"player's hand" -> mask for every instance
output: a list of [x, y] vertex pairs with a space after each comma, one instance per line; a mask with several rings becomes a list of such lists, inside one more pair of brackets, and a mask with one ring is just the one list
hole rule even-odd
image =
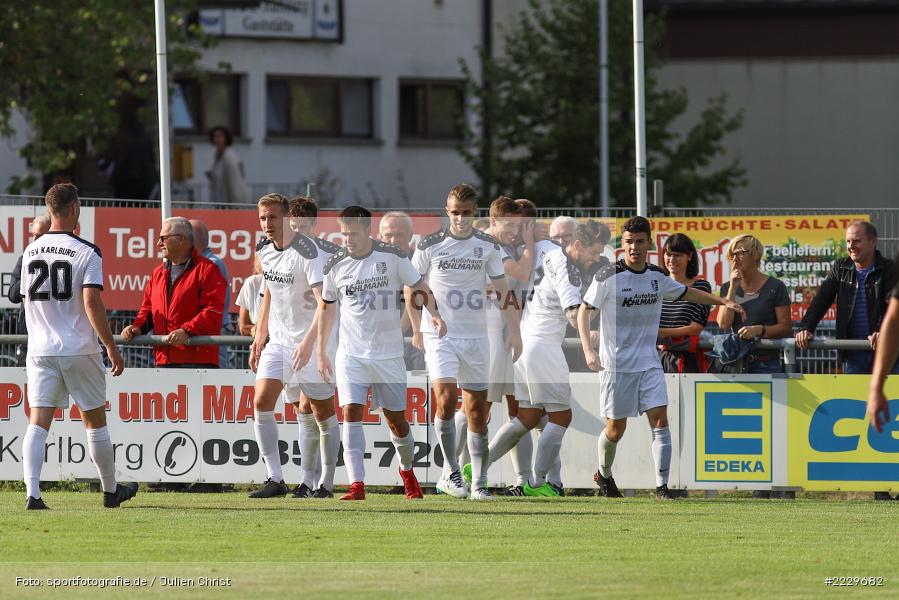
[[333, 371], [330, 360], [326, 353], [322, 352], [318, 352], [317, 358], [319, 374], [326, 383], [330, 384], [332, 383]]
[[877, 345], [879, 338], [879, 332], [873, 332], [872, 334], [868, 336], [868, 340], [870, 344], [872, 349], [875, 350], [877, 349]]
[[600, 332], [595, 330], [590, 332], [590, 343], [592, 348], [598, 348], [600, 339]]
[[804, 349], [808, 348], [810, 342], [814, 339], [814, 334], [811, 332], [806, 330], [802, 330], [797, 332], [795, 336], [796, 346], [801, 349]]
[[255, 373], [257, 370], [259, 360], [264, 343], [258, 341], [254, 339], [254, 341], [251, 345], [250, 349], [249, 362], [249, 368]]
[[742, 306], [731, 300], [725, 300], [724, 306], [729, 309], [734, 311], [741, 316], [742, 319], [746, 320], [746, 313]]
[[423, 334], [420, 332], [415, 332], [412, 337], [412, 346], [421, 352], [424, 352]]
[[890, 413], [888, 404], [881, 385], [872, 384], [869, 390], [869, 394], [867, 406], [867, 416], [869, 417], [871, 425], [878, 433], [881, 433], [884, 425], [890, 422]]
[[182, 328], [176, 330], [169, 333], [166, 339], [168, 344], [174, 346], [184, 346], [188, 342], [189, 338], [189, 334]]
[[446, 325], [444, 321], [441, 317], [437, 316], [432, 316], [430, 322], [434, 330], [437, 334], [439, 338], [444, 337], [447, 331]]
[[588, 368], [597, 373], [600, 369], [600, 363], [598, 355], [595, 351], [591, 348], [589, 352], [585, 352], [585, 358]]
[[111, 364], [111, 372], [114, 377], [121, 375], [124, 370], [125, 366], [123, 358], [116, 345], [114, 345], [107, 347], [107, 355]]
[[132, 325], [126, 325], [121, 332], [121, 336], [126, 342], [130, 342], [135, 336], [140, 334], [140, 330]]
[[299, 371], [310, 361], [314, 345], [314, 343], [305, 338], [296, 348], [293, 354], [293, 361], [292, 366], [294, 371]]
[[516, 362], [519, 358], [522, 352], [522, 341], [519, 332], [514, 331], [509, 334], [506, 344], [506, 348], [512, 355], [512, 363]]
[[527, 246], [532, 246], [535, 241], [535, 221], [527, 218], [521, 226], [521, 241]]

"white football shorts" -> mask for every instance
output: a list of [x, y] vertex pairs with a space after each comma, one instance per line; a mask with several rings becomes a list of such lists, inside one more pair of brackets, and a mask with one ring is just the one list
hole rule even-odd
[[652, 368], [642, 372], [622, 372], [604, 371], [600, 372], [600, 395], [601, 413], [605, 418], [620, 419], [637, 416], [651, 409], [668, 404], [667, 388], [662, 368]]
[[529, 336], [523, 344], [522, 355], [514, 365], [515, 383], [515, 395], [521, 408], [540, 408], [552, 413], [571, 409], [571, 391], [569, 379], [569, 368], [562, 349], [557, 342], [544, 341]]
[[339, 405], [344, 406], [351, 404], [365, 404], [368, 397], [368, 390], [371, 389], [372, 405], [375, 409], [379, 408], [392, 411], [405, 411], [407, 389], [405, 360], [401, 357], [375, 360], [358, 358], [338, 351], [335, 364], [335, 376], [337, 382]]
[[95, 354], [68, 356], [28, 356], [26, 362], [26, 370], [28, 389], [28, 399], [30, 407], [68, 408], [70, 395], [81, 411], [93, 410], [105, 406], [106, 396], [105, 370], [99, 353]]
[[483, 391], [488, 389], [489, 371], [488, 361], [490, 351], [487, 337], [475, 338], [457, 338], [445, 337], [441, 338], [426, 333], [423, 337], [425, 348], [425, 359], [430, 380], [455, 379], [459, 388], [472, 391]]
[[491, 402], [501, 402], [505, 396], [515, 394], [512, 356], [505, 347], [506, 339], [505, 322], [499, 309], [494, 304], [488, 304], [487, 313], [487, 333], [489, 344], [489, 374], [487, 399]]
[[[276, 344], [269, 343], [262, 351], [256, 371], [256, 380], [265, 379], [271, 379], [281, 381], [286, 393], [285, 399], [291, 402], [298, 402], [300, 392], [305, 393], [311, 400], [325, 400], [331, 398], [334, 394], [335, 385], [324, 381], [318, 371], [318, 366], [314, 356], [300, 371], [294, 371], [292, 367], [292, 356], [295, 348], [290, 348]], [[334, 359], [332, 354], [331, 359], [333, 365]]]

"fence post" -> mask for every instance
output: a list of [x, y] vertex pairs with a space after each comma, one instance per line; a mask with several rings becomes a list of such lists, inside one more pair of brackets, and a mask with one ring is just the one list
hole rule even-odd
[[795, 338], [787, 338], [782, 340], [781, 341], [783, 351], [785, 371], [788, 374], [792, 374], [796, 372], [796, 343]]

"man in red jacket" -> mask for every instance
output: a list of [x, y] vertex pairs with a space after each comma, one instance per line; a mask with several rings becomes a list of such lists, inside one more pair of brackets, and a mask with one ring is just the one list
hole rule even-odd
[[219, 350], [217, 346], [185, 346], [190, 336], [217, 335], [221, 332], [227, 284], [215, 264], [195, 251], [193, 247], [193, 232], [189, 221], [182, 217], [172, 217], [164, 221], [157, 244], [165, 261], [154, 270], [144, 294], [142, 305], [133, 323], [125, 327], [120, 335], [128, 342], [133, 336], [152, 332], [158, 335], [166, 335], [168, 344], [155, 347], [156, 367], [201, 368], [219, 368]]

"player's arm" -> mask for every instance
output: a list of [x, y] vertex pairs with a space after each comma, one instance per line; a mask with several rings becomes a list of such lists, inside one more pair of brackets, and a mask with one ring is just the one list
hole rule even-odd
[[[319, 340], [329, 340], [336, 319], [337, 309], [337, 302], [324, 300], [319, 294], [320, 302], [318, 306], [316, 318], [317, 336]], [[333, 374], [333, 370], [327, 352], [326, 343], [324, 344], [319, 344], [317, 348], [317, 363], [319, 372], [325, 382], [331, 383]]]
[[503, 264], [506, 275], [514, 279], [522, 281], [528, 281], [533, 270], [534, 266], [534, 221], [528, 218], [522, 226], [522, 240], [524, 243], [524, 249], [521, 257], [517, 260], [511, 259], [505, 260]]
[[256, 326], [256, 333], [250, 349], [249, 366], [251, 370], [255, 372], [258, 364], [258, 360], [265, 345], [268, 335], [268, 319], [270, 310], [271, 298], [271, 294], [270, 289], [266, 285], [263, 297]]
[[[521, 354], [522, 350], [522, 342], [520, 334], [520, 315], [517, 308], [514, 303], [504, 303], [501, 304], [501, 312], [507, 326], [509, 334], [506, 343], [506, 349], [512, 353], [512, 358], [513, 362], [517, 361]], [[509, 289], [507, 280], [503, 276], [493, 280], [493, 285], [502, 298], [508, 298], [509, 294]]]
[[[312, 322], [304, 338], [294, 351], [293, 358], [293, 366], [294, 370], [299, 370], [308, 363], [311, 357], [313, 348], [317, 339], [322, 339], [326, 342], [319, 346], [326, 346], [328, 338], [319, 338], [318, 324], [321, 313], [321, 307], [323, 303], [321, 286], [314, 286], [312, 289], [315, 311]], [[330, 328], [327, 333], [330, 337]]]
[[[723, 306], [726, 310], [719, 311], [718, 316], [719, 326], [723, 329], [729, 328], [733, 321], [733, 314], [737, 313], [745, 320], [746, 314], [742, 306], [733, 301], [732, 292], [735, 286], [731, 285], [728, 291], [728, 297], [724, 298], [698, 289], [693, 287], [687, 287], [686, 292], [682, 295], [680, 299], [699, 304], [717, 306]], [[729, 321], [727, 325], [722, 324], [722, 314], [726, 314]]]
[[124, 369], [124, 362], [115, 343], [113, 335], [108, 322], [106, 308], [101, 296], [101, 290], [97, 287], [86, 287], [82, 289], [83, 302], [88, 319], [106, 350], [111, 363], [111, 371], [114, 377], [120, 375]]
[[869, 387], [867, 411], [871, 424], [879, 434], [882, 430], [883, 426], [891, 421], [891, 417], [888, 404], [884, 392], [884, 385], [887, 377], [891, 372], [899, 354], [899, 298], [894, 296], [888, 306], [886, 314], [880, 328], [880, 334], [874, 361], [872, 374]]
[[[437, 332], [439, 337], [443, 337], [446, 333], [446, 325], [440, 313], [433, 292], [423, 278], [413, 286], [404, 286], [404, 297], [406, 308], [406, 314], [410, 315], [410, 321], [413, 326], [413, 346], [424, 352], [421, 336], [421, 312], [421, 307], [426, 307], [431, 315], [431, 325]], [[419, 345], [415, 345], [417, 337]]]
[[701, 334], [704, 328], [703, 325], [695, 322], [685, 326], [666, 328], [660, 328], [658, 336], [661, 338], [684, 337], [697, 336]]
[[249, 310], [244, 307], [240, 307], [239, 312], [238, 319], [239, 331], [241, 335], [248, 336], [252, 335], [252, 330], [254, 326], [250, 318]]
[[576, 326], [581, 343], [587, 366], [594, 371], [598, 371], [600, 366], [598, 355], [593, 347], [591, 339], [591, 328], [590, 324], [594, 315], [598, 315], [599, 311], [585, 302], [581, 304], [578, 309], [576, 321]]
[[565, 309], [564, 314], [569, 323], [573, 328], [577, 329], [578, 325], [578, 320], [579, 309], [580, 305], [574, 305]]

